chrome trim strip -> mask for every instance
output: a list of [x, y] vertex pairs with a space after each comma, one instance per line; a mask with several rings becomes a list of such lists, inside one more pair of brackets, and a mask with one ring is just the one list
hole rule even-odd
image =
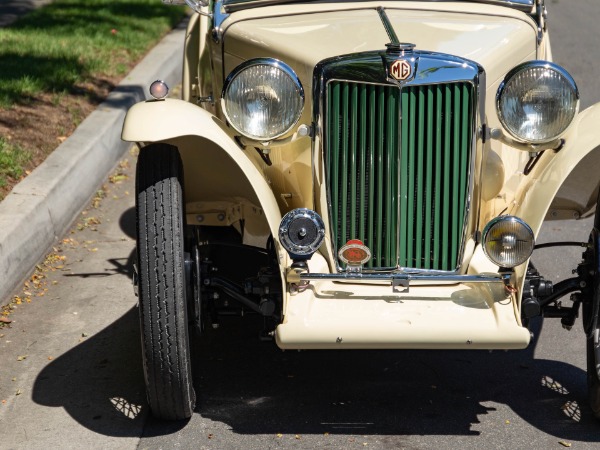
[[535, 0], [470, 0], [474, 2], [481, 3], [494, 4], [502, 6], [506, 6], [520, 10], [524, 12], [530, 12], [535, 4]]
[[210, 11], [208, 12], [202, 9], [209, 7], [209, 0], [162, 0], [162, 3], [168, 5], [186, 5], [195, 12], [201, 15], [212, 19], [213, 15]]
[[[223, 3], [226, 12], [233, 12], [245, 9], [282, 4], [299, 3], [299, 0], [225, 0]], [[526, 12], [530, 12], [533, 7], [535, 0], [469, 0], [475, 3], [484, 3], [510, 7], [516, 9]], [[434, 2], [455, 1], [457, 0], [426, 0], [424, 1]]]
[[[318, 158], [318, 153], [324, 156], [324, 119], [323, 114], [325, 110], [327, 85], [330, 81], [337, 81], [388, 86], [396, 86], [400, 89], [405, 86], [431, 85], [458, 82], [468, 82], [473, 86], [472, 110], [474, 115], [472, 126], [471, 159], [468, 172], [469, 184], [463, 222], [463, 234], [458, 254], [457, 267], [452, 271], [435, 271], [442, 274], [457, 274], [463, 269], [462, 265], [467, 240], [477, 229], [479, 199], [473, 199], [475, 185], [479, 185], [480, 168], [475, 167], [477, 156], [483, 153], [482, 133], [477, 132], [484, 127], [485, 109], [485, 94], [486, 82], [484, 69], [473, 61], [446, 54], [414, 50], [398, 53], [387, 50], [352, 54], [323, 60], [315, 66], [313, 78], [313, 114], [316, 130], [322, 147], [315, 150], [314, 158]], [[414, 74], [411, 79], [405, 82], [392, 81], [387, 74], [389, 58], [402, 55], [414, 65]], [[327, 188], [327, 211], [317, 211], [323, 218], [331, 234], [332, 227], [330, 213], [332, 203], [329, 190]], [[343, 272], [343, 268], [338, 264], [336, 243], [331, 242], [332, 250], [331, 261], [338, 272]], [[375, 270], [409, 270], [421, 273], [432, 272], [426, 269], [393, 267], [391, 268], [379, 268]], [[314, 163], [313, 167], [315, 171], [321, 164]], [[312, 174], [318, 180], [318, 174]]]
[[217, 44], [221, 42], [223, 33], [222, 27], [222, 23], [229, 17], [229, 14], [225, 13], [223, 7], [223, 0], [218, 0], [213, 4], [214, 8], [212, 18], [212, 25], [210, 25], [211, 30], [211, 36], [214, 42]]
[[412, 274], [401, 274], [395, 273], [391, 274], [351, 273], [345, 273], [333, 274], [321, 273], [295, 272], [301, 281], [314, 281], [318, 280], [341, 281], [372, 282], [391, 282], [395, 281], [416, 282], [429, 282], [429, 284], [435, 284], [439, 282], [454, 283], [482, 283], [501, 282], [508, 284], [511, 277], [510, 273], [496, 273], [473, 275], [454, 275], [450, 274], [440, 275]]

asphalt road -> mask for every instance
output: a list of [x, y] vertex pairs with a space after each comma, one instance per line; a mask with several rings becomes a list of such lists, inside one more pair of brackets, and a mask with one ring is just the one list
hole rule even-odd
[[[144, 397], [136, 304], [130, 282], [134, 243], [133, 155], [106, 184], [98, 207], [88, 209], [26, 289], [17, 293], [23, 300], [11, 316], [14, 321], [11, 328], [0, 332], [0, 448], [119, 448], [302, 449], [405, 448], [409, 449], [528, 448], [599, 448], [600, 424], [591, 419], [586, 403], [584, 340], [579, 323], [568, 333], [555, 319], [535, 322], [535, 341], [527, 350], [511, 352], [368, 351], [331, 352], [282, 352], [273, 344], [256, 340], [258, 324], [251, 319], [240, 323], [232, 318], [200, 342], [197, 387], [201, 397], [195, 414], [187, 424], [162, 424], [149, 417]], [[581, 88], [583, 108], [600, 100], [599, 33], [596, 28], [600, 15], [596, 0], [550, 0], [548, 7], [556, 61], [569, 69]], [[553, 281], [568, 277], [580, 258], [580, 250], [542, 250], [533, 258], [539, 269]], [[544, 227], [540, 240], [587, 240], [590, 220], [575, 222], [554, 222]]]

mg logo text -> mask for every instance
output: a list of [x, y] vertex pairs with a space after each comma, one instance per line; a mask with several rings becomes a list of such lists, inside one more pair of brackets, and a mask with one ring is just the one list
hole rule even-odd
[[410, 77], [412, 71], [411, 66], [409, 62], [405, 60], [395, 60], [390, 66], [390, 74], [394, 79], [399, 80], [405, 80]]

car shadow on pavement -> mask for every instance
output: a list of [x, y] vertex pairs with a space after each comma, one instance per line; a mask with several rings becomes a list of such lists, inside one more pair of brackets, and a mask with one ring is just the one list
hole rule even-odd
[[119, 219], [119, 225], [121, 230], [130, 238], [135, 239], [136, 237], [136, 214], [135, 207], [131, 207], [122, 213]]
[[[257, 339], [261, 318], [248, 316], [244, 321], [230, 317], [216, 330], [211, 329], [198, 341], [195, 385], [199, 398], [196, 411], [205, 419], [226, 424], [237, 434], [306, 434], [417, 435], [480, 435], [479, 423], [499, 419], [499, 415], [486, 417], [504, 403], [517, 415], [545, 433], [565, 439], [600, 442], [597, 427], [586, 404], [585, 374], [580, 368], [557, 361], [532, 359], [532, 349], [509, 352], [437, 351], [281, 351], [271, 342], [261, 342]], [[100, 434], [121, 437], [168, 435], [180, 431], [188, 422], [163, 423], [149, 418], [145, 399], [137, 308], [133, 308], [111, 325], [46, 366], [35, 382], [32, 400], [43, 405], [63, 408], [80, 424]], [[505, 421], [515, 420], [512, 413], [501, 417], [497, 427], [506, 426]]]
[[[109, 268], [105, 268], [103, 272], [79, 272], [71, 274], [64, 274], [65, 277], [89, 278], [108, 277], [114, 275], [123, 275], [131, 280], [133, 276], [133, 268], [136, 256], [135, 248], [130, 254], [127, 259], [123, 258], [111, 258], [107, 260], [110, 266]], [[131, 207], [122, 213], [119, 220], [119, 226], [122, 232], [127, 236], [133, 239], [136, 239], [135, 220], [135, 208]]]
[[101, 434], [112, 436], [131, 437], [140, 436], [147, 412], [141, 357], [137, 308], [132, 308], [123, 316], [100, 332], [85, 339], [78, 345], [46, 366], [36, 378], [33, 389], [32, 398], [38, 404], [50, 407], [62, 407], [79, 423], [89, 429]]
[[[197, 410], [204, 418], [225, 423], [239, 434], [310, 434], [443, 435], [480, 435], [479, 423], [502, 419], [496, 426], [505, 426], [517, 415], [533, 426], [548, 434], [580, 441], [600, 441], [596, 424], [587, 405], [585, 372], [579, 368], [562, 362], [534, 359], [535, 341], [527, 350], [507, 352], [451, 351], [281, 351], [272, 343], [259, 342], [256, 338], [261, 318], [256, 318], [253, 328], [250, 323], [225, 323], [216, 330], [211, 330], [199, 344], [198, 376], [196, 385], [200, 400]], [[507, 418], [498, 414], [486, 417], [498, 404], [505, 404], [512, 410]], [[536, 336], [541, 333], [540, 321], [534, 327]], [[146, 433], [152, 433], [152, 427], [146, 427]]]
[[68, 278], [72, 277], [81, 278], [96, 278], [107, 277], [115, 275], [123, 275], [131, 280], [133, 275], [133, 266], [136, 255], [135, 250], [132, 251], [127, 259], [123, 258], [111, 258], [106, 261], [113, 267], [106, 268], [101, 272], [84, 272], [72, 274], [65, 274], [64, 277]]
[[[51, 361], [38, 375], [33, 386], [32, 399], [38, 404], [50, 407], [61, 407], [79, 424], [99, 434], [117, 437], [141, 437], [148, 414], [142, 365], [138, 310], [134, 306], [117, 320], [99, 332], [82, 338], [78, 345], [61, 356]], [[127, 258], [112, 258], [104, 271], [68, 273], [62, 276], [83, 278], [106, 277], [122, 274], [131, 280], [135, 255], [134, 249]], [[121, 231], [130, 238], [135, 238], [135, 208], [129, 208], [120, 215], [119, 224]]]

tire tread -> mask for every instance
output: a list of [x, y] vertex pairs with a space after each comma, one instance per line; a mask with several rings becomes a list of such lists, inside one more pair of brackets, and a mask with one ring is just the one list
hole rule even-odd
[[185, 296], [185, 284], [183, 244], [183, 195], [181, 183], [183, 173], [181, 161], [177, 148], [166, 144], [154, 144], [141, 150], [138, 162], [136, 182], [137, 202], [137, 221], [140, 311], [144, 368], [149, 403], [153, 414], [161, 419], [174, 420], [189, 418], [193, 412], [195, 397], [192, 382]]

